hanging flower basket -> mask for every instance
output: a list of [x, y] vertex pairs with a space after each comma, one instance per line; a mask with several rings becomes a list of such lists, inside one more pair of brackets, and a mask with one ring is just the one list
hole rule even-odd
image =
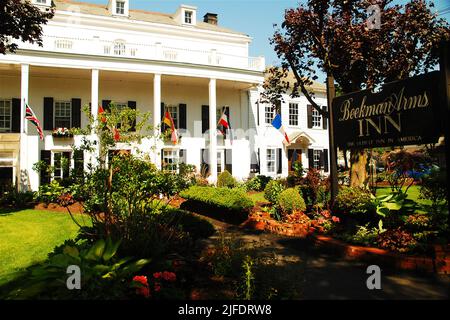
[[57, 128], [53, 130], [52, 135], [53, 137], [58, 138], [73, 138], [73, 133], [71, 133], [69, 129], [65, 128]]

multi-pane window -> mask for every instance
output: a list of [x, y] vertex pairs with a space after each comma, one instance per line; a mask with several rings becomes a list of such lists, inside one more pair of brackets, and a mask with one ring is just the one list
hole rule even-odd
[[321, 150], [314, 150], [313, 153], [313, 165], [315, 169], [320, 169], [321, 155]]
[[184, 16], [185, 20], [184, 18], [185, 23], [190, 24], [192, 24], [192, 15], [193, 15], [192, 11], [185, 11], [185, 18]]
[[294, 126], [298, 126], [298, 117], [299, 111], [298, 104], [296, 103], [290, 103], [289, 106], [289, 125]]
[[217, 152], [217, 172], [219, 173], [223, 172], [224, 168], [224, 150], [221, 150]]
[[54, 152], [53, 155], [53, 168], [54, 166], [53, 176], [55, 180], [60, 180], [67, 177], [66, 176], [64, 176], [69, 174], [70, 160], [70, 153], [68, 152]]
[[55, 102], [54, 123], [54, 127], [57, 128], [71, 128], [71, 102], [69, 101], [57, 101]]
[[275, 173], [276, 165], [276, 150], [274, 149], [267, 149], [266, 159], [267, 167], [267, 172], [270, 173]]
[[116, 14], [123, 15], [125, 14], [125, 2], [123, 1], [116, 1]]
[[271, 124], [275, 116], [275, 110], [270, 105], [266, 105], [265, 108], [265, 123], [267, 124]]
[[312, 126], [315, 128], [320, 128], [321, 126], [321, 122], [322, 118], [319, 112], [319, 111], [314, 108], [312, 110]]
[[175, 128], [178, 128], [178, 106], [166, 106], [165, 110], [169, 112], [174, 122]]
[[125, 41], [118, 40], [114, 42], [114, 55], [121, 56], [125, 55], [126, 51]]
[[163, 152], [163, 161], [162, 166], [164, 170], [169, 172], [176, 173], [178, 168], [179, 160], [179, 151], [176, 149], [164, 149]]
[[12, 105], [11, 100], [0, 100], [0, 131], [10, 131], [11, 129], [12, 109]]

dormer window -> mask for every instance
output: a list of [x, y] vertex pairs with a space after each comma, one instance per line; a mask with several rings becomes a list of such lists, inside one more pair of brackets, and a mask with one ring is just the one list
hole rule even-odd
[[34, 3], [38, 5], [46, 6], [50, 6], [51, 4], [51, 0], [33, 0]]
[[191, 11], [187, 11], [187, 10], [185, 11], [184, 22], [187, 24], [192, 24], [192, 20], [193, 12]]
[[126, 50], [125, 41], [121, 40], [116, 40], [114, 43], [114, 55], [120, 56], [124, 56], [126, 54]]
[[125, 13], [125, 2], [123, 1], [116, 1], [116, 14], [120, 15], [124, 15]]

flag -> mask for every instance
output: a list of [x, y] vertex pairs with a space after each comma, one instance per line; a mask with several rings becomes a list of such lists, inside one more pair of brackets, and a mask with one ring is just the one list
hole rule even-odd
[[177, 144], [178, 140], [177, 130], [176, 130], [174, 122], [171, 116], [169, 111], [166, 111], [165, 114], [165, 118], [164, 116], [163, 123], [164, 123], [171, 128], [171, 141], [175, 144]]
[[233, 133], [231, 127], [231, 123], [229, 117], [229, 109], [228, 107], [224, 107], [223, 110], [223, 112], [220, 119], [219, 118], [218, 126], [222, 126], [221, 127], [220, 131], [225, 137], [227, 129], [230, 133], [230, 139], [232, 144], [233, 138]]
[[118, 129], [114, 128], [113, 131], [114, 137], [114, 141], [117, 142], [120, 140], [120, 133]]
[[35, 125], [39, 134], [41, 140], [43, 140], [43, 132], [41, 127], [40, 122], [35, 115], [33, 111], [30, 106], [27, 103], [25, 104], [26, 108], [26, 113], [25, 118]]
[[98, 111], [98, 115], [102, 117], [100, 117], [101, 121], [101, 122], [106, 123], [106, 121], [107, 121], [105, 116], [102, 114], [105, 112], [102, 106], [99, 105]]
[[280, 131], [281, 134], [283, 134], [287, 142], [289, 143], [289, 139], [286, 133], [282, 124], [281, 116], [280, 114], [276, 114], [275, 118], [273, 119], [272, 124], [276, 129]]

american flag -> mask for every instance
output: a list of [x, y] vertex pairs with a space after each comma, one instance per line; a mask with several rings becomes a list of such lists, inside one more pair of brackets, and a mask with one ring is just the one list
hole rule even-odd
[[35, 115], [33, 111], [29, 105], [27, 103], [26, 105], [26, 113], [25, 118], [35, 125], [39, 134], [41, 140], [43, 140], [43, 131], [41, 127], [40, 122]]

